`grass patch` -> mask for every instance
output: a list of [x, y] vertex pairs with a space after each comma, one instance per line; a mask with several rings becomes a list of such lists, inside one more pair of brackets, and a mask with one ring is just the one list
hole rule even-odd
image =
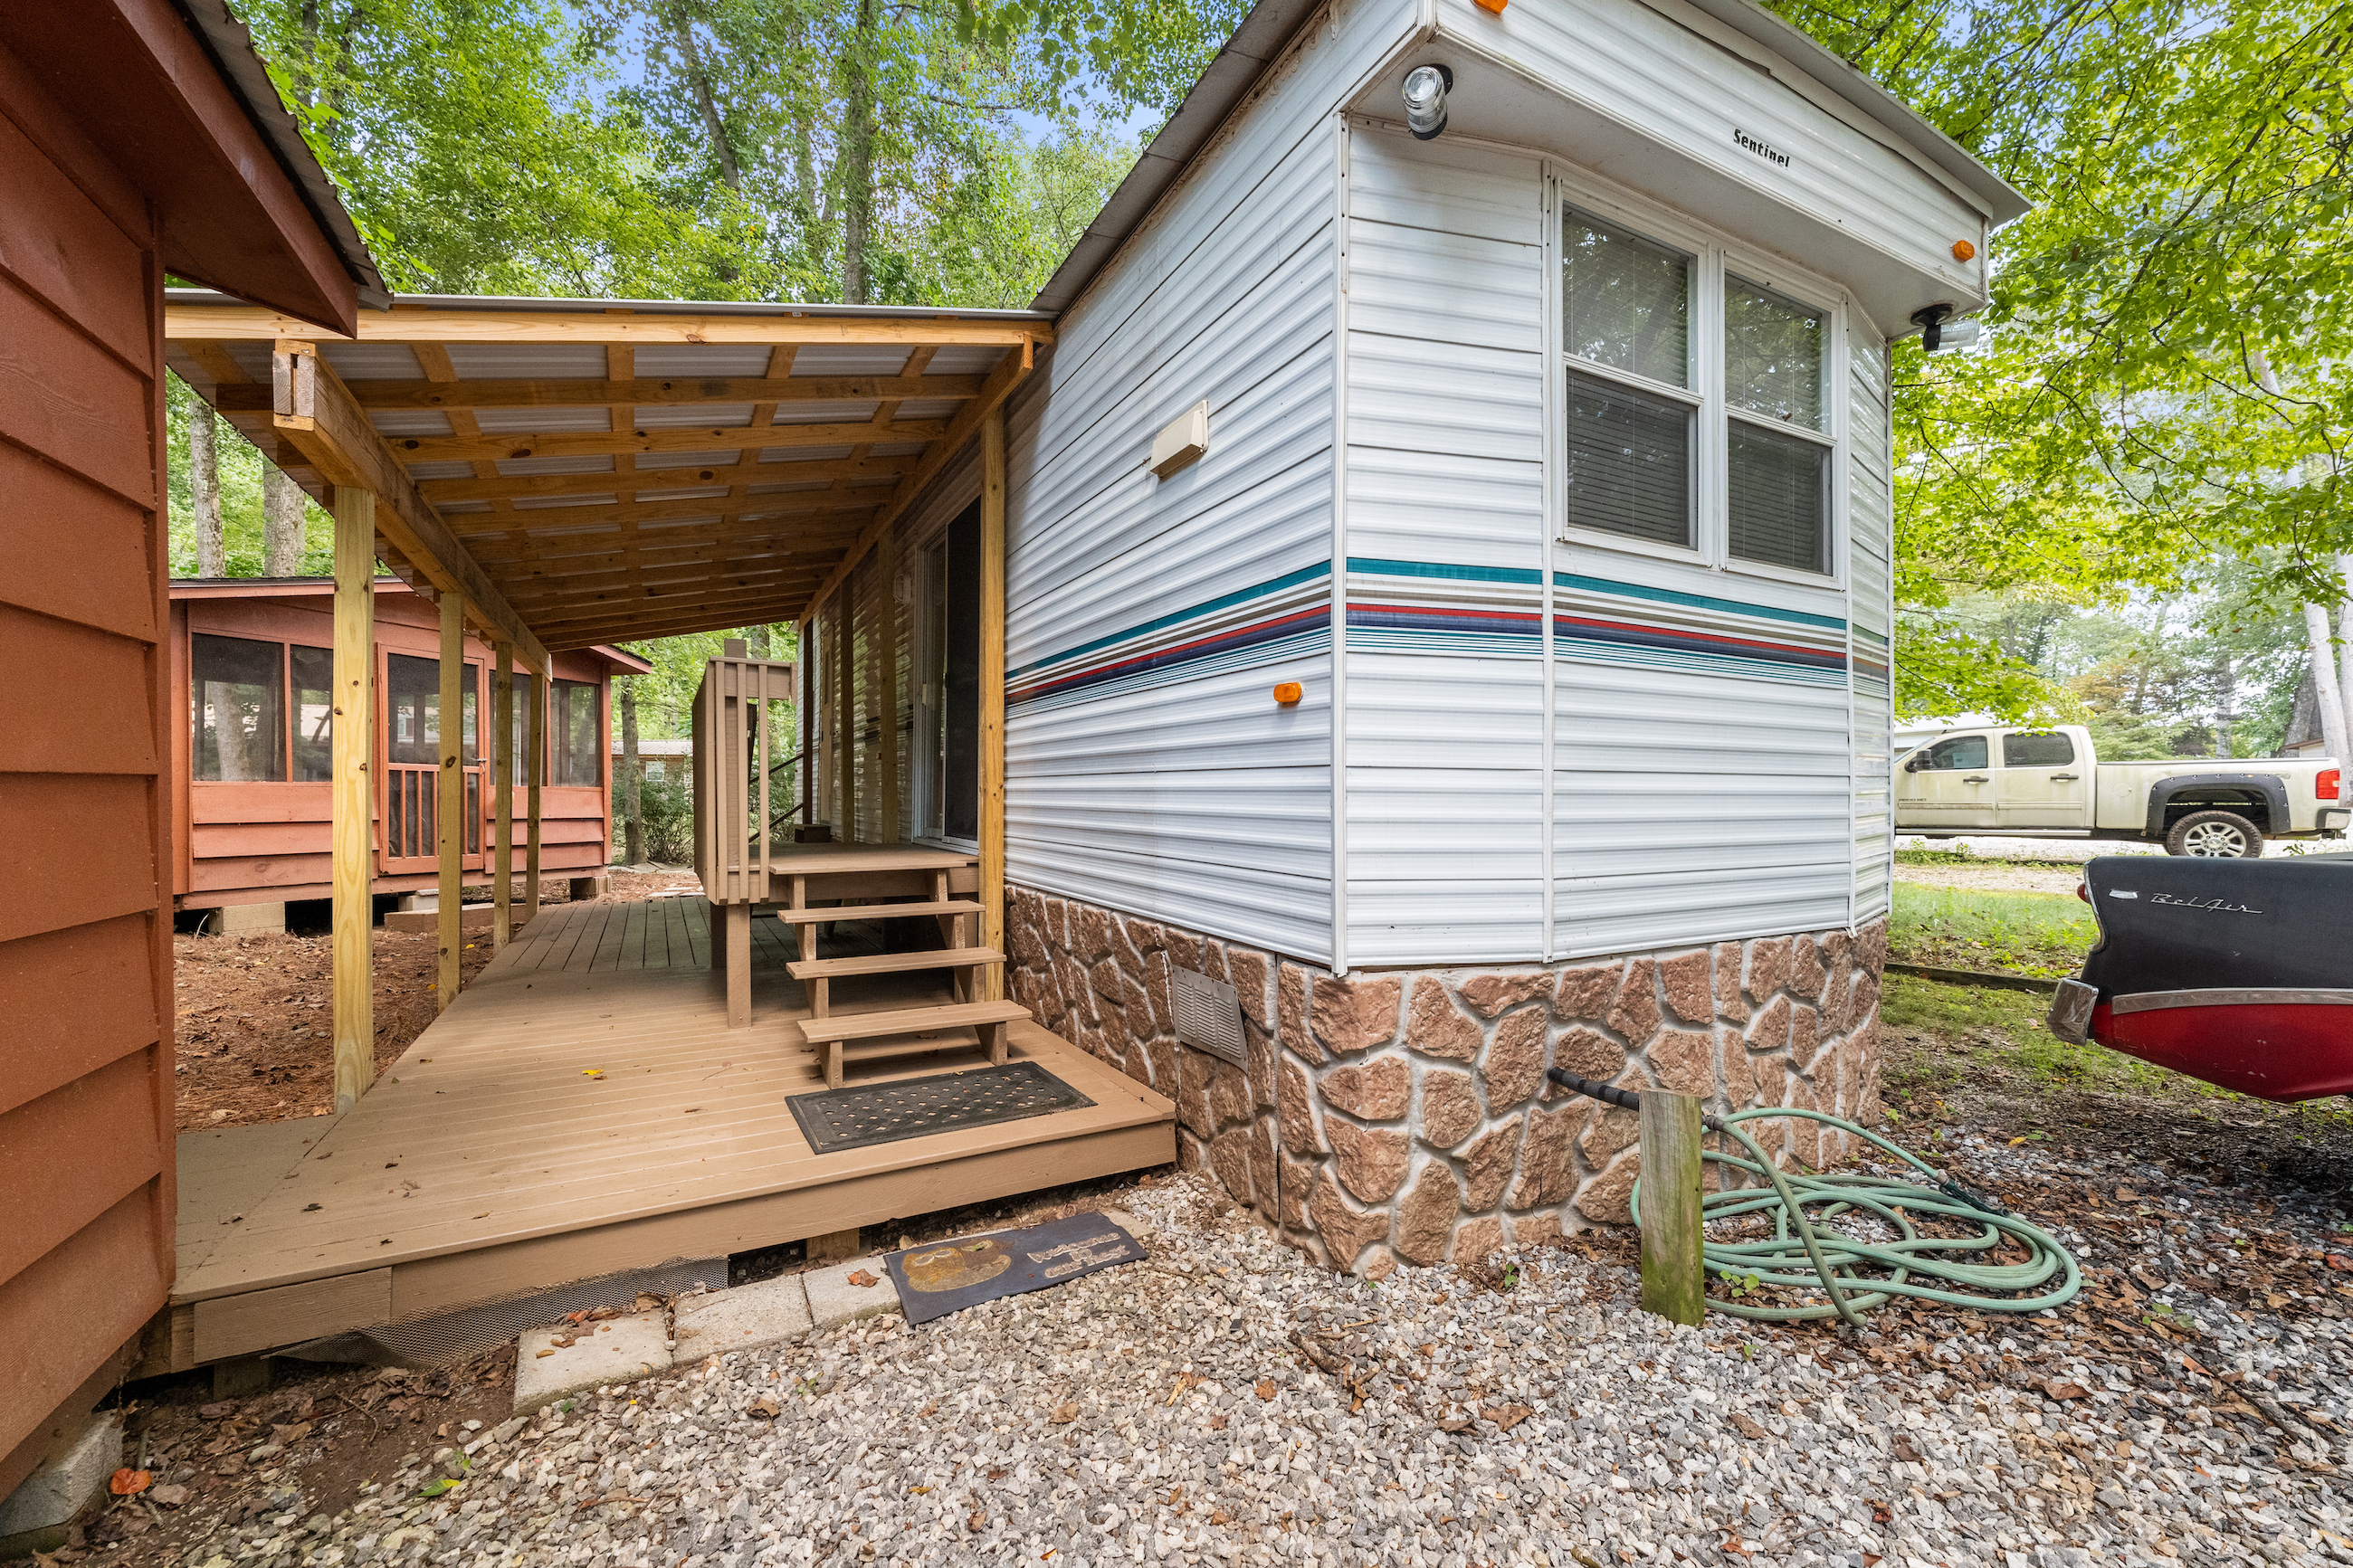
[[1894, 855], [1894, 863], [1902, 865], [1928, 866], [1997, 864], [2002, 863], [1978, 856], [1965, 844], [1950, 848], [1898, 848]]
[[1903, 962], [2054, 979], [2074, 974], [2100, 931], [2089, 908], [2070, 895], [2024, 892], [1989, 892], [1925, 887], [1898, 880], [1894, 885], [1890, 936], [1893, 956]]

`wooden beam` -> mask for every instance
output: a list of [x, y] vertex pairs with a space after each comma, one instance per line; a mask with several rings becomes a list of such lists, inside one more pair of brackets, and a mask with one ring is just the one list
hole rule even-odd
[[491, 859], [493, 912], [493, 949], [504, 949], [511, 938], [512, 827], [513, 742], [512, 647], [504, 642], [495, 645], [495, 668], [493, 677], [493, 734], [491, 750], [493, 783], [493, 853]]
[[524, 900], [525, 927], [539, 914], [542, 869], [542, 816], [545, 743], [544, 723], [552, 689], [552, 679], [544, 677], [534, 681], [526, 728], [525, 779], [526, 783], [526, 889]]
[[515, 646], [533, 668], [544, 668], [545, 649], [417, 489], [406, 472], [329, 367], [319, 362], [312, 342], [281, 342], [275, 354], [275, 383], [282, 395], [271, 424], [334, 485], [366, 489], [378, 498], [375, 525], [394, 550], [416, 566], [437, 591], [459, 594], [477, 621]]
[[556, 497], [581, 494], [692, 489], [769, 483], [807, 482], [907, 473], [916, 463], [911, 456], [859, 459], [821, 459], [649, 469], [642, 468], [617, 472], [418, 480], [417, 488], [427, 501], [436, 504], [459, 500]]
[[[815, 376], [794, 378], [639, 378], [625, 380], [462, 380], [448, 384], [412, 380], [358, 380], [346, 383], [355, 400], [365, 409], [498, 409], [522, 407], [658, 406], [698, 404], [792, 403], [925, 398], [968, 398], [979, 395], [984, 378], [978, 375], [928, 375], [911, 374], [895, 376]], [[221, 388], [216, 405], [225, 412], [271, 409], [265, 388], [236, 385]]]
[[[362, 311], [353, 341], [367, 342], [566, 343], [593, 345], [699, 343], [828, 345], [922, 344], [1010, 347], [1053, 342], [1054, 327], [1046, 321], [928, 316], [909, 318], [636, 311], [472, 310], [400, 305], [388, 311]], [[260, 341], [320, 335], [316, 325], [267, 309], [239, 304], [174, 304], [165, 309], [165, 335], [168, 340]]]
[[926, 449], [915, 469], [902, 480], [880, 513], [812, 600], [813, 605], [822, 604], [839, 585], [875, 541], [901, 516], [942, 468], [952, 460], [1033, 369], [1034, 360], [1029, 344], [1008, 353], [986, 379], [981, 394], [956, 415], [942, 437]]
[[784, 589], [813, 586], [818, 569], [783, 569], [733, 573], [693, 571], [680, 566], [667, 575], [647, 575], [632, 581], [593, 581], [575, 589], [551, 588], [530, 603], [535, 616], [551, 634], [608, 611], [626, 612], [643, 607], [649, 597], [742, 597], [748, 595], [775, 595]]
[[908, 421], [879, 429], [870, 423], [786, 424], [755, 427], [751, 426], [627, 428], [609, 431], [496, 434], [470, 437], [394, 437], [383, 438], [402, 462], [518, 460], [535, 458], [658, 454], [711, 449], [753, 450], [884, 441], [929, 442], [939, 438], [950, 426], [938, 421]]
[[334, 592], [331, 743], [332, 991], [334, 1109], [338, 1115], [351, 1110], [374, 1079], [371, 822], [374, 802], [371, 754], [375, 726], [373, 689], [375, 537], [375, 497], [364, 488], [339, 487], [334, 493]]
[[869, 640], [874, 650], [874, 696], [878, 720], [878, 842], [887, 844], [901, 842], [898, 828], [900, 804], [898, 725], [899, 701], [898, 657], [902, 609], [896, 590], [898, 542], [895, 530], [881, 541], [875, 563], [882, 578], [877, 596], [881, 619]]
[[[722, 626], [754, 625], [773, 618], [752, 612], [796, 603], [799, 591], [787, 584], [776, 587], [758, 586], [736, 592], [716, 593], [692, 587], [674, 593], [655, 593], [622, 598], [607, 606], [585, 606], [576, 610], [552, 609], [544, 617], [549, 637], [561, 637], [568, 647], [581, 646], [573, 640], [587, 627], [617, 628], [628, 638], [682, 634], [643, 629], [649, 626], [662, 626], [672, 616], [733, 614], [738, 618], [716, 623]], [[600, 637], [591, 641], [611, 641], [612, 637]]]
[[452, 532], [467, 540], [488, 533], [551, 529], [581, 529], [595, 525], [678, 520], [786, 517], [849, 510], [871, 510], [883, 502], [881, 493], [860, 500], [856, 491], [822, 490], [638, 502], [623, 502], [531, 509], [492, 513], [458, 513], [449, 518]]
[[[981, 904], [981, 946], [1001, 951], [1005, 934], [1006, 818], [1006, 588], [1005, 584], [1007, 481], [1005, 420], [1001, 403], [989, 408], [979, 427], [983, 464], [979, 601], [978, 738], [979, 742], [979, 900]], [[988, 1000], [1002, 1000], [1004, 970], [1001, 964], [987, 969]]]
[[464, 605], [456, 595], [443, 595], [439, 606], [439, 769], [437, 795], [438, 920], [438, 962], [437, 1011], [446, 1010], [455, 999], [461, 984], [462, 933], [460, 928], [465, 826], [465, 771], [462, 747], [464, 700]]
[[797, 595], [780, 599], [740, 605], [667, 609], [641, 623], [586, 623], [548, 632], [548, 647], [558, 652], [648, 637], [676, 636], [727, 629], [764, 622], [791, 619], [802, 601]]
[[857, 841], [856, 797], [858, 776], [856, 751], [862, 727], [858, 721], [854, 661], [855, 616], [854, 594], [846, 590], [839, 595], [837, 610], [838, 637], [837, 681], [839, 744], [838, 752], [839, 782], [837, 799], [840, 817], [839, 837], [848, 841]]

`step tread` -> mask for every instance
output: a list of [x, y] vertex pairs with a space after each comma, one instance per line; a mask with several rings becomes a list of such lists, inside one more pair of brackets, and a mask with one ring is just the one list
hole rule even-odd
[[984, 1049], [985, 1046], [965, 1030], [952, 1036], [932, 1038], [882, 1041], [844, 1045], [844, 1062], [850, 1064], [943, 1051]]
[[919, 972], [926, 970], [999, 964], [1004, 962], [1004, 954], [991, 948], [975, 947], [902, 953], [871, 954], [840, 958], [790, 962], [787, 972], [797, 979], [829, 978]]
[[825, 923], [833, 921], [983, 913], [983, 906], [975, 900], [947, 900], [891, 904], [852, 905], [779, 910], [776, 917], [787, 926]]
[[1029, 1009], [1011, 1001], [988, 1001], [839, 1016], [797, 1020], [805, 1037], [813, 1044], [834, 1040], [849, 1041], [967, 1025], [1009, 1022], [1029, 1018]]

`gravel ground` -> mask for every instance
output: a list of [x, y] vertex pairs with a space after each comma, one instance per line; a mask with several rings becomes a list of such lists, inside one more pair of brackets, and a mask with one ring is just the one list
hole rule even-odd
[[451, 1428], [450, 1444], [426, 1442], [348, 1510], [312, 1513], [290, 1452], [243, 1480], [261, 1509], [233, 1527], [196, 1499], [170, 1530], [107, 1560], [223, 1564], [563, 1564], [698, 1568], [810, 1563], [1512, 1563], [1982, 1564], [2353, 1562], [2353, 1249], [2341, 1194], [2211, 1182], [2191, 1169], [1915, 1124], [1956, 1173], [2056, 1220], [2093, 1283], [2073, 1306], [2031, 1319], [1936, 1310], [1873, 1314], [1873, 1333], [1851, 1344], [1827, 1330], [1776, 1331], [1713, 1314], [1700, 1330], [1674, 1329], [1632, 1309], [1630, 1239], [1595, 1235], [1473, 1270], [1399, 1268], [1377, 1287], [1305, 1265], [1190, 1178], [1150, 1179], [1109, 1196], [1150, 1226], [1150, 1260], [910, 1329], [892, 1317], [765, 1352], [739, 1352], [521, 1421]]
[[[2093, 840], [2085, 838], [1965, 835], [1933, 838], [1909, 833], [1897, 835], [1896, 849], [1968, 850], [1977, 856], [2004, 861], [2038, 861], [2077, 866], [2094, 857], [2109, 855], [2165, 854], [2162, 844], [2132, 840]], [[2273, 846], [2270, 852], [2276, 853], [2287, 846]]]

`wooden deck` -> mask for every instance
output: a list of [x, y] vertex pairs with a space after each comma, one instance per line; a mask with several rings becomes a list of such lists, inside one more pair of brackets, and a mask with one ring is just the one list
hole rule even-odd
[[[1012, 1026], [1012, 1056], [1033, 1058], [1097, 1102], [1089, 1108], [818, 1157], [807, 1145], [785, 1100], [823, 1087], [815, 1055], [795, 1022], [808, 1012], [785, 967], [789, 934], [775, 918], [755, 920], [752, 1026], [727, 1028], [723, 982], [712, 966], [711, 907], [700, 897], [558, 906], [541, 914], [345, 1117], [185, 1134], [180, 1141], [182, 1203], [174, 1362], [190, 1365], [675, 1258], [706, 1258], [1173, 1160], [1174, 1106], [1032, 1023]], [[836, 1015], [949, 999], [945, 985], [896, 976], [834, 983]], [[976, 1049], [853, 1067], [851, 1082], [916, 1077], [976, 1066]], [[871, 950], [872, 928], [851, 928], [833, 953]]]

